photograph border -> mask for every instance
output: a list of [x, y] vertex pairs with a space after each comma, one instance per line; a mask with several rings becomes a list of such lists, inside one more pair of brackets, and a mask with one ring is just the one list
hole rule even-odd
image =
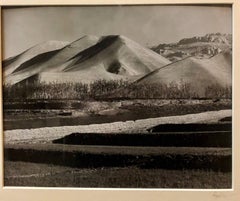
[[[232, 183], [232, 189], [221, 190], [221, 189], [212, 190], [178, 189], [118, 189], [80, 188], [54, 188], [32, 187], [4, 187], [4, 183], [3, 178], [4, 174], [3, 159], [3, 140], [4, 136], [3, 129], [3, 109], [2, 86], [0, 92], [0, 99], [1, 103], [0, 116], [1, 120], [0, 127], [1, 131], [0, 139], [1, 143], [0, 154], [0, 179], [0, 201], [10, 200], [14, 201], [51, 200], [64, 200], [68, 199], [69, 201], [76, 200], [92, 201], [99, 200], [109, 201], [118, 200], [136, 200], [140, 201], [145, 200], [149, 201], [166, 200], [172, 201], [173, 200], [181, 201], [192, 200], [216, 201], [221, 200], [232, 201], [236, 201], [240, 199], [240, 135], [238, 123], [240, 120], [240, 104], [238, 104], [240, 97], [240, 89], [236, 86], [240, 86], [240, 56], [240, 4], [240, 0], [148, 0], [89, 0], [80, 0], [82, 1], [74, 0], [44, 0], [40, 1], [24, 0], [1, 0], [0, 6], [48, 6], [93, 5], [161, 5], [184, 4], [188, 5], [201, 4], [232, 4], [232, 13], [233, 55], [233, 77], [232, 81], [233, 97], [232, 102], [233, 126], [233, 144]], [[0, 58], [2, 55], [2, 34], [1, 39]], [[2, 20], [0, 19], [0, 26], [2, 31]], [[0, 17], [2, 16], [2, 8], [0, 8]], [[0, 73], [2, 74], [2, 67]], [[0, 80], [2, 81], [2, 75]]]

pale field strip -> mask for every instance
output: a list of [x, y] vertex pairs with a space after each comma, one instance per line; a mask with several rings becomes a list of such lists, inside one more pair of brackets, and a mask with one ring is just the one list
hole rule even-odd
[[4, 132], [4, 144], [30, 143], [46, 143], [51, 141], [55, 139], [61, 138], [72, 133], [127, 133], [142, 132], [146, 132], [146, 128], [147, 129], [160, 124], [174, 124], [197, 123], [211, 123], [216, 122], [225, 117], [232, 116], [232, 110], [222, 110], [218, 111], [214, 111], [206, 112], [195, 114], [191, 114], [176, 116], [164, 117], [144, 119], [134, 121], [118, 122], [98, 124], [83, 125], [75, 126], [50, 127], [46, 127], [34, 129], [24, 129], [8, 130]]
[[39, 178], [43, 177], [56, 175], [60, 174], [64, 174], [68, 173], [73, 174], [85, 174], [89, 173], [88, 174], [94, 171], [96, 171], [95, 169], [83, 170], [79, 169], [81, 170], [70, 170], [72, 169], [68, 170], [54, 171], [54, 172], [52, 171], [44, 173], [27, 174], [21, 175], [14, 175], [6, 176], [5, 179], [9, 179], [22, 178]]

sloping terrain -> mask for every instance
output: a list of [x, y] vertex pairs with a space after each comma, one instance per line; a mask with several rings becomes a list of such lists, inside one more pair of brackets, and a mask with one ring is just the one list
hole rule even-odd
[[10, 75], [6, 77], [5, 82], [6, 83], [10, 84], [14, 84], [31, 77], [43, 71], [53, 71], [64, 63], [66, 62], [77, 54], [85, 49], [90, 47], [98, 42], [99, 38], [95, 36], [85, 36], [67, 45], [61, 49], [60, 50], [52, 51], [40, 54], [23, 63]]
[[50, 52], [38, 55], [30, 60], [24, 63], [12, 74], [6, 77], [5, 83], [14, 84], [22, 81], [37, 75], [40, 82], [85, 82], [83, 83], [94, 81], [98, 79], [103, 79], [107, 80], [114, 79], [136, 79], [136, 77], [142, 76], [160, 67], [170, 63], [168, 60], [149, 49], [145, 48], [131, 40], [123, 36], [113, 35], [115, 36], [108, 36], [99, 38], [91, 36], [87, 36], [69, 45], [55, 53]]
[[55, 51], [62, 48], [68, 44], [68, 42], [58, 41], [48, 41], [43, 43], [42, 43], [35, 46], [31, 48], [16, 56], [12, 57], [8, 59], [3, 62], [4, 74], [4, 76], [7, 76], [11, 74], [16, 70], [23, 64], [33, 58], [39, 55], [44, 53], [49, 52]]
[[[15, 57], [10, 58], [4, 62], [4, 83], [10, 85], [23, 82], [31, 83], [35, 81], [42, 83], [90, 83], [99, 80], [126, 80], [137, 83], [161, 83], [165, 84], [176, 83], [176, 84], [183, 83], [190, 85], [191, 91], [199, 96], [204, 96], [207, 87], [212, 86], [231, 87], [231, 77], [232, 72], [231, 63], [232, 58], [231, 49], [231, 35], [218, 34], [211, 34], [201, 37], [196, 37], [180, 40], [177, 44], [163, 45], [158, 46], [159, 50], [163, 50], [168, 52], [167, 57], [174, 61], [172, 64], [169, 60], [153, 51], [140, 45], [124, 36], [118, 35], [112, 35], [99, 37], [93, 36], [85, 36], [57, 50], [56, 46], [63, 46], [64, 42], [49, 42], [49, 44], [55, 44], [55, 49], [48, 51], [39, 45]], [[209, 51], [212, 47], [220, 48], [213, 52]], [[181, 49], [182, 53], [174, 52]], [[207, 47], [211, 47], [210, 49], [203, 50]], [[169, 56], [172, 51], [173, 55]]]
[[172, 61], [176, 61], [180, 60], [189, 56], [193, 56], [201, 58], [208, 58], [213, 56], [221, 52], [226, 51], [231, 51], [232, 39], [232, 35], [230, 34], [212, 33], [214, 34], [207, 34], [204, 36], [199, 37], [185, 38], [176, 43], [164, 44], [160, 44], [156, 46], [151, 48], [153, 50], [156, 52]]
[[93, 46], [81, 52], [69, 61], [57, 69], [55, 69], [55, 73], [51, 72], [51, 74], [47, 72], [41, 73], [39, 79], [43, 82], [51, 82], [52, 79], [58, 82], [64, 81], [65, 82], [78, 82], [89, 83], [94, 81], [98, 79], [111, 80], [115, 80], [119, 79], [126, 80], [134, 80], [140, 76], [144, 75], [166, 64], [170, 63], [168, 60], [158, 55], [152, 51], [143, 47], [127, 38], [123, 36], [108, 36], [102, 38], [100, 42]]
[[190, 85], [191, 90], [200, 96], [204, 96], [205, 90], [209, 86], [217, 85], [223, 87], [230, 87], [232, 78], [231, 73], [232, 70], [231, 65], [231, 53], [225, 52], [227, 53], [221, 53], [209, 59], [200, 59], [193, 57], [188, 57], [180, 61], [175, 62], [158, 69], [141, 78], [136, 82], [141, 83], [155, 83], [168, 84], [174, 83], [179, 84], [183, 84], [185, 83]]
[[152, 51], [148, 49], [141, 46], [135, 42], [123, 36], [114, 35], [105, 37], [99, 43], [76, 56], [73, 63], [66, 68], [65, 71], [77, 71], [81, 69], [85, 69], [94, 66], [103, 66], [108, 72], [117, 74], [126, 75], [135, 75], [144, 74], [156, 69], [166, 64], [170, 63], [168, 60], [158, 55]]

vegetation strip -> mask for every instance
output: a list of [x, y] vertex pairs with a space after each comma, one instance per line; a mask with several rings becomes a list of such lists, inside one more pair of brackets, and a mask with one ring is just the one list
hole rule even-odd
[[89, 84], [79, 82], [75, 83], [67, 82], [69, 83], [39, 83], [38, 81], [31, 83], [21, 83], [14, 85], [4, 85], [3, 92], [4, 102], [13, 101], [17, 101], [24, 102], [27, 100], [37, 100], [41, 99], [48, 100], [59, 99], [57, 100], [66, 99], [91, 100], [105, 100], [132, 99], [143, 99], [143, 98], [147, 99], [151, 98], [162, 99], [189, 99], [193, 98], [220, 99], [224, 99], [228, 98], [231, 99], [232, 93], [231, 86], [227, 86], [223, 87], [217, 83], [215, 84], [211, 84], [204, 89], [204, 95], [199, 95], [192, 86], [191, 83], [183, 82], [179, 83], [175, 82], [172, 82], [168, 84], [164, 83], [137, 83], [139, 82], [132, 83], [127, 81], [121, 80], [107, 80], [101, 79], [93, 82]]
[[105, 133], [107, 134], [93, 133], [84, 134], [78, 133], [74, 133], [59, 139], [53, 140], [53, 143], [67, 144], [82, 145], [92, 145], [127, 146], [159, 146], [174, 147], [178, 146], [189, 147], [232, 147], [231, 132], [227, 131], [226, 132], [222, 131], [216, 131], [211, 133], [205, 132], [199, 132], [197, 133], [193, 132], [177, 133], [179, 132], [167, 133], [162, 133], [148, 134], [150, 133], [142, 134], [137, 133], [125, 134], [119, 134]]
[[202, 153], [199, 150], [198, 153], [194, 153], [194, 149], [189, 148], [182, 152], [178, 150], [173, 150], [169, 152], [167, 149], [160, 149], [159, 152], [152, 152], [148, 152], [146, 149], [142, 150], [146, 153], [136, 153], [135, 148], [131, 149], [127, 148], [127, 152], [121, 152], [126, 148], [119, 149], [114, 152], [109, 151], [105, 148], [105, 152], [101, 151], [101, 147], [92, 147], [92, 151], [75, 150], [70, 147], [63, 149], [62, 150], [60, 145], [56, 150], [56, 146], [51, 148], [44, 146], [40, 149], [34, 149], [34, 147], [25, 147], [24, 146], [17, 148], [5, 148], [5, 160], [10, 161], [18, 161], [50, 164], [82, 168], [111, 167], [125, 167], [134, 165], [143, 168], [153, 168], [176, 169], [204, 169], [227, 172], [231, 171], [231, 162], [232, 158], [231, 153], [231, 149], [209, 149], [205, 148]]

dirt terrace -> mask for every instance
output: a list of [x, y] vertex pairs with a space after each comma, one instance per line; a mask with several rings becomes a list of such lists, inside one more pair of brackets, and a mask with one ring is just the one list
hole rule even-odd
[[4, 134], [4, 140], [5, 144], [11, 144], [24, 143], [28, 144], [35, 143], [46, 143], [51, 141], [65, 136], [75, 132], [82, 133], [125, 133], [146, 132], [147, 129], [160, 124], [173, 124], [196, 123], [198, 122], [205, 123], [217, 122], [221, 119], [232, 115], [232, 110], [222, 110], [218, 111], [205, 112], [196, 114], [190, 114], [178, 116], [163, 117], [155, 118], [143, 119], [134, 121], [118, 122], [110, 123], [96, 124], [73, 126], [52, 127], [48, 127], [33, 129], [21, 129], [5, 131]]

